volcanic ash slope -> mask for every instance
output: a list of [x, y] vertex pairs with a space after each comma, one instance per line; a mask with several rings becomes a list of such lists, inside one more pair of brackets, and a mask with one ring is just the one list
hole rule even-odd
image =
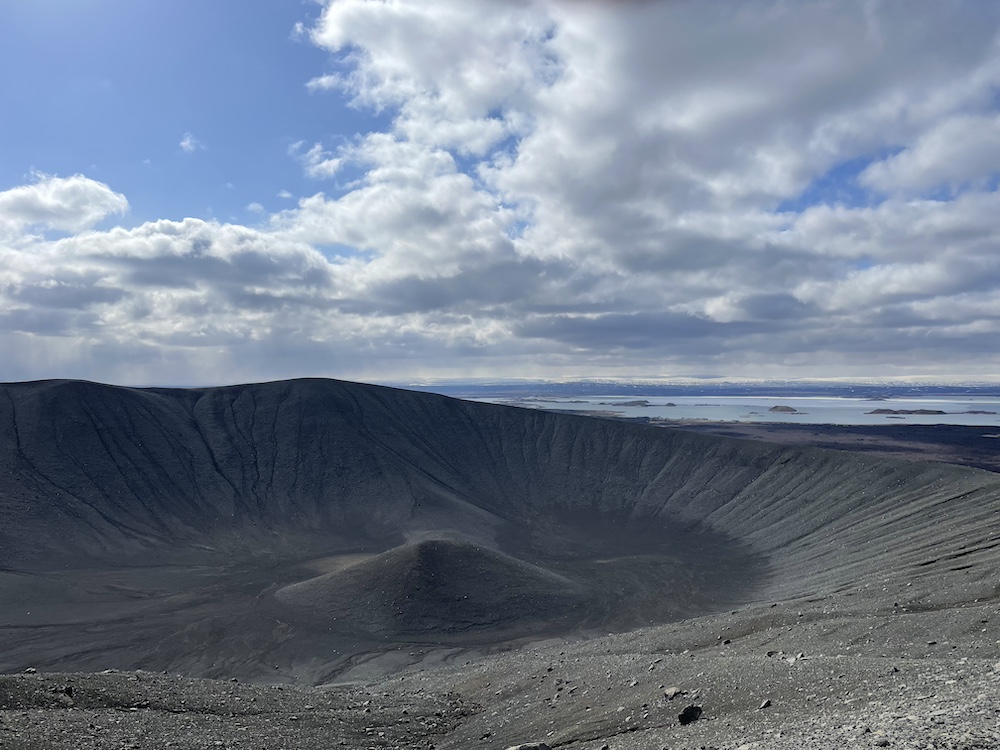
[[327, 380], [304, 380], [206, 389], [129, 389], [68, 380], [0, 385], [0, 599], [3, 603], [0, 668], [91, 669], [141, 667], [203, 676], [317, 682], [359, 672], [358, 656], [411, 648], [485, 647], [541, 636], [593, 635], [774, 602], [834, 601], [855, 611], [939, 611], [996, 600], [1000, 515], [1000, 481], [988, 472], [733, 440], [635, 424], [467, 402], [422, 393]]

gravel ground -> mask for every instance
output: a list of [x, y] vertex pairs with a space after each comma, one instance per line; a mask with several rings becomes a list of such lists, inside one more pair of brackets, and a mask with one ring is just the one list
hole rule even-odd
[[[428, 691], [447, 686], [483, 707], [450, 734], [440, 747], [504, 748], [520, 742], [543, 741], [553, 747], [572, 747], [584, 750], [701, 749], [890, 747], [905, 748], [1000, 748], [1000, 604], [995, 600], [921, 612], [868, 615], [844, 611], [836, 599], [818, 602], [752, 607], [730, 614], [602, 638], [580, 644], [548, 646], [418, 676], [416, 683]], [[690, 704], [704, 711], [698, 720], [683, 726], [677, 716]], [[772, 625], [762, 625], [761, 610], [768, 612]]]
[[240, 683], [192, 679], [141, 672], [125, 673], [109, 671], [96, 674], [24, 674], [0, 677], [0, 747], [14, 750], [134, 748], [225, 749], [288, 748], [307, 750], [335, 747], [360, 748], [395, 748], [430, 747], [472, 711], [458, 696], [423, 693], [389, 695], [359, 688], [303, 689], [286, 686], [254, 686]]
[[[572, 643], [545, 643], [500, 655], [478, 657], [449, 650], [451, 665], [433, 669], [413, 669], [369, 684], [320, 687], [267, 686], [138, 672], [106, 672], [95, 674], [22, 674], [0, 677], [0, 748], [234, 748], [498, 748], [529, 742], [582, 750], [726, 750], [869, 747], [969, 750], [1000, 747], [1000, 601], [994, 599], [915, 611], [866, 614], [853, 600], [849, 611], [841, 597], [811, 601], [753, 605], [730, 613]], [[701, 717], [685, 726], [678, 717], [689, 705], [701, 708]]]

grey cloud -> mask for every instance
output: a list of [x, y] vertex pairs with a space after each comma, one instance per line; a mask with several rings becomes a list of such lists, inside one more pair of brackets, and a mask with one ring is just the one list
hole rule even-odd
[[719, 347], [723, 341], [733, 337], [753, 332], [756, 327], [743, 323], [720, 323], [693, 316], [666, 312], [654, 313], [613, 313], [591, 317], [562, 315], [534, 319], [520, 324], [516, 329], [516, 335], [526, 338], [542, 338], [585, 349], [619, 349], [681, 348], [685, 351], [704, 351]]
[[641, 241], [625, 244], [615, 251], [614, 258], [624, 271], [637, 274], [650, 273], [668, 275], [680, 272], [693, 272], [713, 270], [723, 273], [734, 272], [746, 284], [790, 284], [805, 276], [828, 276], [839, 260], [821, 257], [795, 246], [781, 246], [762, 241], [752, 234], [728, 238], [690, 231], [662, 230], [644, 237]]
[[125, 259], [117, 261], [116, 265], [120, 266], [124, 272], [123, 281], [130, 286], [167, 289], [185, 289], [192, 290], [197, 287], [198, 275], [191, 272], [191, 263], [181, 258], [164, 258], [157, 261], [149, 262], [137, 259]]
[[123, 299], [127, 294], [124, 290], [97, 286], [87, 283], [75, 283], [62, 280], [56, 283], [26, 283], [8, 291], [8, 296], [19, 303], [42, 308], [54, 308], [81, 309], [100, 304], [113, 304]]
[[262, 250], [248, 249], [235, 252], [225, 257], [215, 257], [203, 254], [181, 255], [163, 255], [156, 257], [95, 257], [103, 263], [122, 268], [129, 283], [144, 286], [184, 288], [192, 288], [201, 283], [225, 285], [291, 283], [308, 287], [329, 287], [331, 277], [328, 269], [310, 264], [295, 256], [277, 256]]
[[381, 314], [392, 315], [450, 309], [475, 314], [498, 307], [519, 309], [542, 297], [544, 291], [574, 275], [575, 269], [567, 263], [559, 261], [545, 261], [535, 258], [503, 258], [490, 262], [485, 262], [460, 269], [458, 273], [443, 277], [424, 278], [413, 276], [393, 280], [373, 286], [365, 297], [340, 303], [340, 309], [359, 314]]
[[306, 289], [299, 290], [295, 285], [289, 290], [274, 291], [259, 289], [248, 289], [239, 286], [225, 289], [222, 294], [224, 300], [239, 310], [274, 313], [280, 311], [297, 311], [303, 314], [307, 314], [317, 310], [328, 310], [337, 306], [336, 300], [327, 295], [311, 293]]
[[739, 244], [730, 241], [688, 233], [661, 232], [655, 237], [649, 237], [639, 246], [632, 245], [620, 251], [618, 258], [624, 269], [631, 272], [661, 272], [694, 271], [721, 267], [733, 260], [742, 249]]
[[880, 331], [866, 324], [852, 326], [849, 321], [838, 321], [838, 325], [823, 331], [816, 331], [809, 342], [817, 350], [840, 352], [845, 356], [856, 354], [868, 355], [871, 361], [876, 361], [881, 354], [905, 355], [907, 361], [917, 364], [921, 362], [948, 365], [947, 357], [967, 357], [970, 352], [990, 353], [995, 347], [995, 342], [1000, 330], [976, 332], [964, 331], [950, 327], [908, 325], [902, 328], [893, 327], [889, 336], [882, 335]]
[[804, 320], [813, 318], [821, 312], [816, 306], [802, 302], [790, 294], [782, 293], [751, 295], [739, 301], [739, 306], [747, 317], [752, 320], [782, 322], [789, 325], [801, 324]]
[[97, 315], [68, 310], [37, 308], [16, 308], [5, 312], [0, 312], [0, 330], [34, 334], [42, 336], [63, 336], [92, 328], [97, 321]]

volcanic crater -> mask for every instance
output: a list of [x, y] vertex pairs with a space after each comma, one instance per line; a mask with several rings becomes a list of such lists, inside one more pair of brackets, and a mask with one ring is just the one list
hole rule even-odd
[[532, 642], [569, 642], [666, 623], [696, 622], [709, 613], [751, 612], [732, 629], [746, 636], [775, 626], [760, 613], [780, 606], [853, 608], [854, 612], [939, 612], [997, 601], [1000, 539], [1000, 477], [981, 470], [726, 438], [604, 419], [461, 401], [432, 394], [328, 380], [299, 380], [217, 388], [124, 388], [77, 381], [49, 381], [0, 385], [0, 671], [155, 670], [191, 676], [315, 684], [373, 679], [437, 659], [505, 652]]

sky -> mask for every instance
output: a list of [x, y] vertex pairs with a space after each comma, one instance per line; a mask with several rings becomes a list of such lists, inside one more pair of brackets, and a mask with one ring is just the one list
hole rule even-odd
[[1000, 380], [1000, 2], [881, 0], [478, 0], [4, 0], [0, 5], [0, 381], [74, 377], [121, 384], [202, 385], [316, 376], [387, 382], [456, 378], [710, 377]]

